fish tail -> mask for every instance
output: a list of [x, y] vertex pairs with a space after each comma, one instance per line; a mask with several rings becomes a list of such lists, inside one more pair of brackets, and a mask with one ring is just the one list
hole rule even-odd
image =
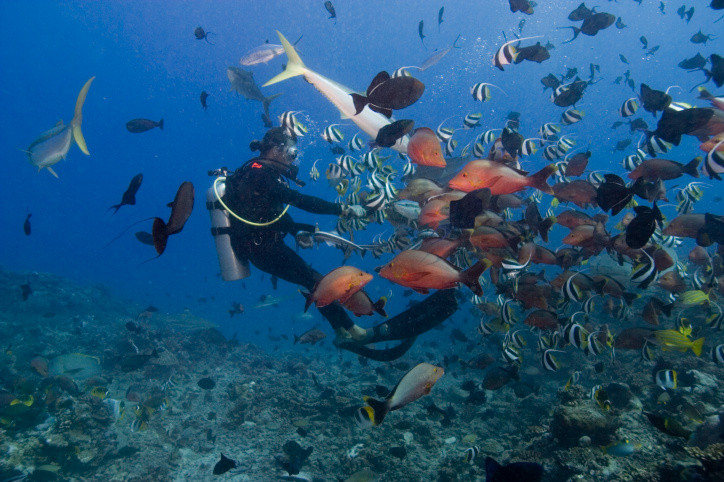
[[368, 406], [362, 409], [366, 411], [369, 418], [373, 425], [376, 426], [380, 425], [390, 410], [387, 401], [382, 401], [374, 399], [370, 397], [365, 397], [364, 399]]
[[563, 43], [563, 44], [572, 42], [572, 41], [576, 39], [579, 34], [580, 34], [581, 30], [580, 28], [572, 26], [568, 26], [570, 27], [557, 27], [560, 29], [564, 29], [569, 28], [573, 30], [574, 34], [574, 36], [569, 40], [561, 43]]
[[351, 93], [355, 109], [355, 115], [359, 114], [364, 108], [368, 103], [367, 97], [356, 93]]
[[82, 108], [84, 103], [90, 86], [95, 77], [94, 75], [86, 82], [80, 91], [75, 105], [74, 116], [71, 122], [73, 137], [78, 146], [84, 154], [89, 155], [86, 143], [81, 130], [82, 116]]
[[688, 163], [682, 168], [682, 172], [690, 175], [693, 177], [698, 178], [699, 176], [698, 168], [700, 161], [701, 163], [702, 158], [701, 156], [697, 156]]
[[108, 210], [115, 209], [113, 213], [111, 214], [113, 214], [117, 213], [120, 208], [123, 205], [121, 204], [117, 204], [109, 207]]
[[373, 303], [373, 310], [384, 317], [388, 317], [388, 316], [384, 308], [385, 308], [387, 300], [387, 296], [382, 296], [377, 302]]
[[[636, 299], [640, 297], [640, 295], [636, 293], [628, 292], [624, 292], [623, 291], [622, 296], [625, 302], [628, 306], [631, 306], [632, 302]], [[666, 316], [670, 316], [671, 312], [670, 307]]]
[[164, 126], [164, 120], [162, 117], [158, 122], [157, 124], [160, 129], [163, 130]]
[[528, 178], [529, 180], [529, 186], [536, 188], [543, 192], [547, 194], [553, 195], [553, 189], [547, 184], [546, 180], [558, 170], [555, 164], [550, 164]]
[[550, 229], [556, 222], [556, 216], [552, 216], [545, 219], [539, 224], [538, 228], [540, 237], [544, 242], [548, 242], [548, 234]]
[[277, 32], [288, 59], [287, 66], [283, 72], [275, 76], [264, 84], [263, 84], [262, 88], [298, 75], [303, 75], [306, 68], [294, 47], [278, 30]]
[[292, 344], [297, 344], [299, 342], [300, 338], [301, 337], [295, 334], [293, 335], [294, 337], [294, 343]]
[[306, 313], [306, 312], [311, 304], [312, 304], [314, 300], [313, 299], [312, 293], [308, 292], [304, 292], [300, 290], [300, 293], [304, 296], [306, 301], [305, 302], [304, 312]]
[[282, 95], [282, 93], [278, 93], [268, 97], [265, 97], [262, 103], [263, 103], [263, 107], [265, 115], [269, 118], [270, 118], [269, 109], [270, 104], [273, 100]]
[[152, 230], [152, 235], [154, 243], [154, 246], [159, 256], [163, 253], [166, 247], [167, 242], [169, 234], [166, 228], [166, 223], [160, 218], [156, 217], [154, 220]]
[[672, 313], [672, 310], [675, 304], [676, 303], [672, 302], [662, 306], [661, 309], [664, 314], [668, 317], [670, 317]]
[[697, 357], [701, 355], [703, 346], [703, 344], [705, 340], [704, 338], [700, 338], [694, 341], [693, 341], [691, 345], [691, 349]]
[[478, 262], [468, 269], [460, 273], [460, 282], [461, 282], [470, 288], [473, 293], [479, 296], [482, 296], [483, 290], [479, 280], [481, 274], [493, 264], [486, 258]]

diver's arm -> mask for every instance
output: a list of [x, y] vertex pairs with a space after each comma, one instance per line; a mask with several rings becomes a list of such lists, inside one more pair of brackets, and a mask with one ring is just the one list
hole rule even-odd
[[317, 197], [303, 194], [280, 184], [276, 190], [280, 200], [285, 204], [289, 204], [305, 211], [316, 214], [342, 215], [344, 209], [342, 204], [329, 202]]

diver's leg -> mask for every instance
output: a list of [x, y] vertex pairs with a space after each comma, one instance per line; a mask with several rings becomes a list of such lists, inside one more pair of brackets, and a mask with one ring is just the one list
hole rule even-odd
[[409, 308], [405, 311], [369, 330], [369, 335], [363, 343], [369, 343], [392, 340], [402, 340], [419, 335], [428, 331], [450, 317], [458, 308], [456, 297], [453, 289], [438, 291], [421, 302]]
[[[270, 245], [266, 245], [253, 250], [249, 259], [259, 269], [286, 281], [302, 286], [311, 291], [322, 275], [317, 272], [294, 251], [281, 241]], [[322, 315], [336, 331], [340, 328], [348, 330], [354, 327], [354, 323], [341, 306], [337, 304], [331, 304], [318, 309]]]

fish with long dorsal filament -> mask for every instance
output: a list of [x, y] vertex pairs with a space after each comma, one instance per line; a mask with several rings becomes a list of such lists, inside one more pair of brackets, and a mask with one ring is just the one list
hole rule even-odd
[[[363, 110], [359, 115], [355, 115], [355, 106], [351, 95], [353, 91], [347, 87], [321, 75], [305, 66], [295, 49], [281, 33], [277, 31], [288, 58], [288, 62], [285, 70], [265, 83], [262, 88], [296, 76], [301, 75], [331, 102], [341, 113], [343, 118], [349, 118], [364, 132], [374, 139], [377, 135], [380, 129], [395, 120], [388, 119], [383, 115], [368, 109]], [[406, 153], [408, 138], [406, 136], [396, 141], [392, 148], [402, 153]]]
[[90, 155], [81, 130], [82, 118], [82, 109], [90, 86], [95, 77], [94, 75], [85, 83], [78, 95], [72, 120], [68, 125], [64, 125], [61, 121], [53, 128], [40, 135], [26, 150], [30, 163], [38, 167], [39, 171], [45, 168], [54, 176], [59, 177], [51, 167], [65, 158], [74, 140], [84, 154]]

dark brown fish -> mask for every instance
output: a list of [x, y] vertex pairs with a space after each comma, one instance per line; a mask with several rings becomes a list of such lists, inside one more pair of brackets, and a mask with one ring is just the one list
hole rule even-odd
[[534, 8], [535, 3], [528, 0], [509, 0], [509, 4], [511, 12], [515, 13], [516, 12], [521, 12], [528, 15], [532, 15], [534, 12]]
[[31, 226], [30, 219], [32, 215], [32, 213], [27, 213], [26, 218], [23, 225], [23, 230], [25, 235], [28, 236], [31, 234]]
[[667, 317], [671, 316], [673, 303], [667, 304], [655, 297], [650, 297], [642, 311], [641, 317], [648, 323], [657, 327], [660, 324], [659, 319], [659, 314], [664, 313]]
[[653, 336], [654, 330], [635, 327], [626, 329], [616, 335], [614, 340], [614, 347], [618, 349], [641, 350], [647, 338], [651, 338]]
[[486, 374], [482, 383], [482, 387], [488, 390], [498, 390], [504, 386], [513, 379], [518, 380], [519, 378], [517, 365], [511, 365], [506, 367], [498, 366], [492, 367]]
[[691, 213], [693, 214], [682, 214], [672, 219], [662, 232], [662, 234], [669, 236], [686, 237], [695, 239], [699, 231], [705, 224], [705, 214]]
[[382, 114], [389, 118], [392, 114], [392, 111], [402, 109], [411, 105], [419, 99], [425, 90], [424, 84], [415, 78], [407, 76], [392, 78], [386, 71], [382, 71], [375, 76], [367, 90], [366, 96], [354, 93], [352, 95], [353, 100], [356, 112], [355, 115], [359, 114], [365, 106], [369, 105], [370, 109], [374, 111]]
[[515, 59], [514, 63], [517, 64], [525, 60], [540, 63], [550, 58], [550, 54], [547, 49], [538, 42], [535, 45], [523, 47], [517, 50], [517, 56]]
[[577, 206], [583, 208], [596, 205], [596, 201], [597, 191], [596, 187], [586, 180], [574, 180], [566, 183], [556, 183], [553, 187], [554, 196], [562, 202], [572, 202]]
[[557, 330], [560, 326], [556, 312], [547, 310], [542, 310], [538, 309], [528, 314], [524, 321], [524, 324], [533, 327], [545, 330]]
[[142, 118], [138, 118], [127, 122], [126, 126], [128, 131], [132, 133], [142, 133], [152, 129], [158, 127], [163, 131], [164, 120], [160, 118], [160, 121], [156, 122], [151, 120]]
[[208, 36], [210, 35], [214, 35], [215, 34], [211, 32], [207, 32], [200, 26], [199, 26], [194, 29], [194, 35], [197, 40], [202, 40], [202, 39], [206, 40], [206, 42], [212, 45], [215, 45], [209, 40]]
[[586, 151], [588, 152], [578, 153], [574, 155], [568, 160], [568, 164], [565, 171], [565, 175], [568, 177], [577, 177], [581, 175], [585, 172], [589, 160], [592, 154], [591, 151]]
[[572, 39], [562, 43], [569, 43], [576, 39], [579, 34], [582, 33], [588, 36], [595, 36], [598, 32], [611, 26], [616, 22], [616, 16], [605, 12], [600, 12], [598, 13], [593, 13], [585, 17], [580, 28], [576, 27], [558, 27], [561, 28], [570, 28], [574, 30], [574, 35]]
[[663, 111], [672, 103], [672, 97], [665, 92], [653, 89], [652, 89], [646, 84], [640, 84], [640, 98], [646, 111], [650, 112], [654, 115], [656, 115], [657, 111]]
[[588, 9], [585, 5], [585, 3], [581, 3], [576, 9], [569, 13], [568, 19], [572, 21], [579, 21], [584, 20], [589, 17], [593, 14], [592, 10]]
[[132, 178], [126, 191], [123, 193], [121, 202], [119, 204], [111, 206], [109, 209], [115, 209], [114, 214], [119, 210], [121, 206], [126, 205], [135, 205], [136, 201], [135, 196], [142, 182], [144, 174], [140, 173]]
[[702, 158], [697, 157], [685, 165], [674, 161], [656, 158], [646, 159], [627, 175], [628, 177], [635, 180], [641, 177], [646, 181], [669, 180], [678, 178], [685, 174], [691, 175], [693, 177], [699, 177], [698, 166]]
[[386, 125], [379, 130], [375, 142], [378, 145], [382, 147], [391, 147], [396, 143], [398, 139], [402, 138], [412, 130], [414, 126], [414, 121], [407, 119], [401, 119]]
[[200, 97], [200, 101], [203, 109], [206, 110], [207, 108], [207, 99], [209, 95], [205, 90], [201, 92]]
[[177, 191], [174, 201], [169, 205], [172, 209], [168, 223], [164, 223], [163, 219], [156, 217], [154, 220], [152, 232], [154, 242], [154, 246], [159, 256], [164, 252], [167, 242], [168, 237], [181, 231], [192, 211], [194, 203], [194, 189], [192, 183], [188, 182], [183, 182]]
[[706, 128], [712, 120], [715, 125], [716, 134], [720, 132], [722, 122], [721, 118], [714, 118], [715, 110], [711, 108], [696, 108], [677, 110], [669, 108], [664, 109], [663, 113], [658, 122], [657, 127], [653, 134], [666, 141], [678, 146], [680, 143], [682, 135], [702, 135], [705, 139], [709, 133]]

